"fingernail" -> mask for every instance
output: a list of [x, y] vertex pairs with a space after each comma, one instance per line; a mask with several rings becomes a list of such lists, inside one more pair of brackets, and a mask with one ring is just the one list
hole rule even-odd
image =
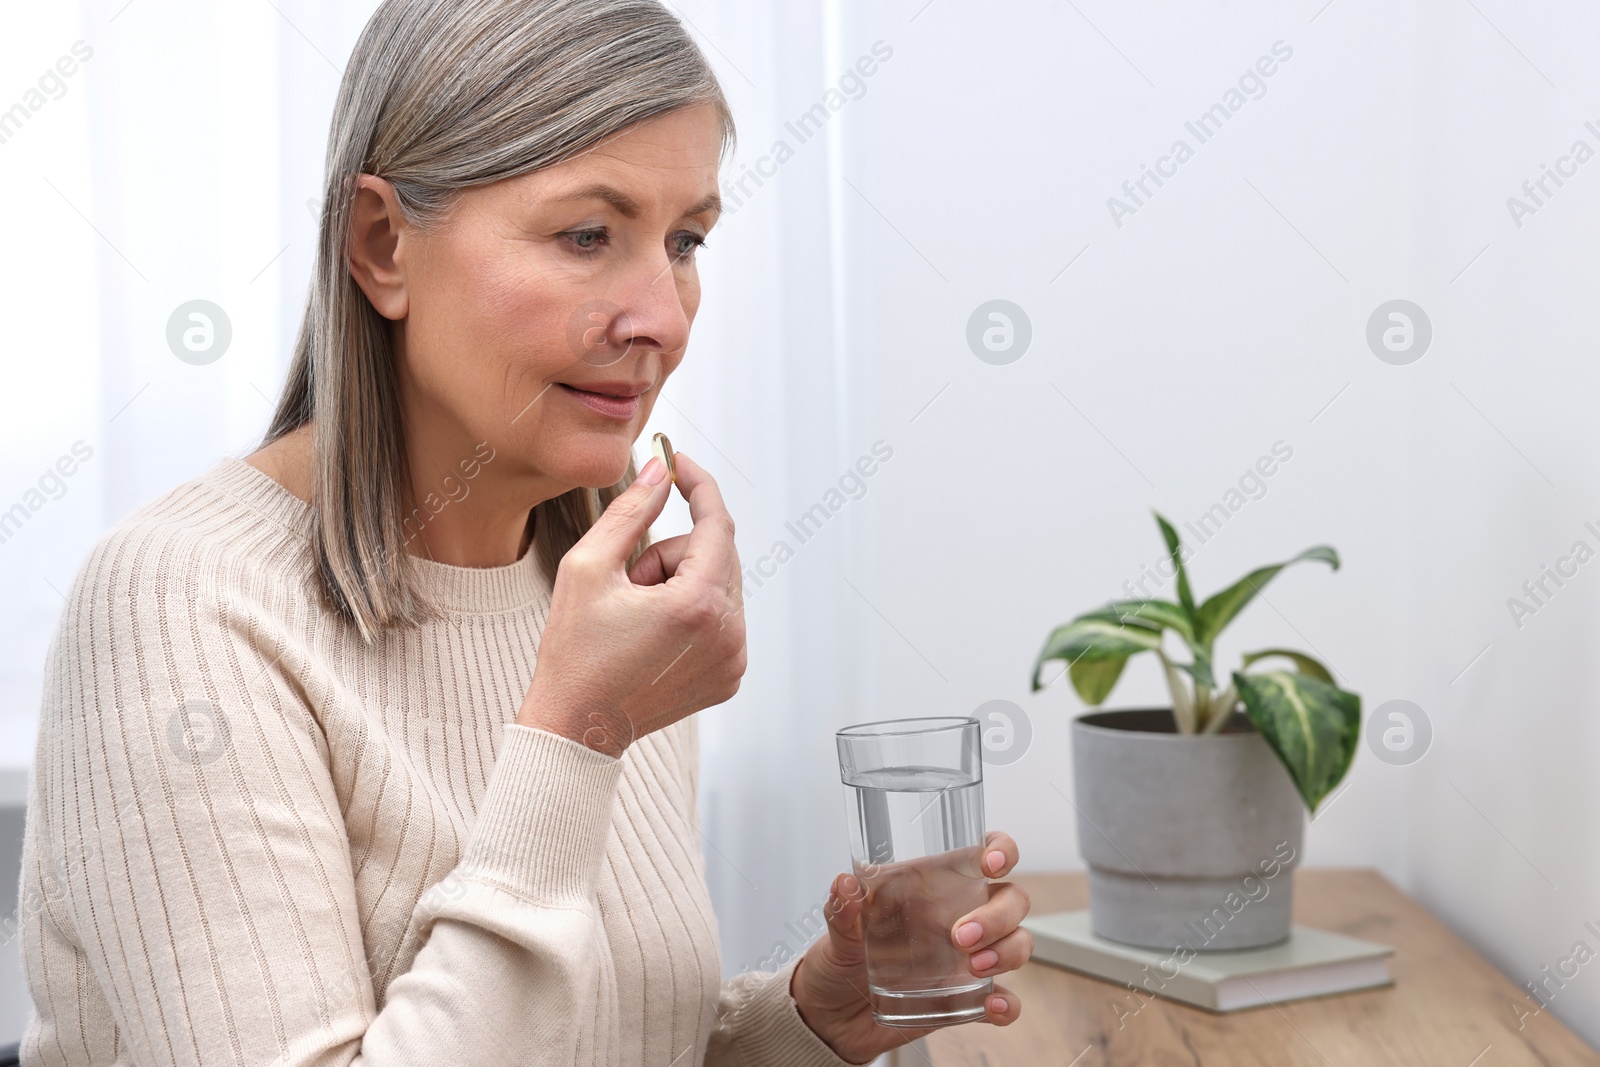
[[997, 849], [988, 853], [986, 859], [991, 872], [997, 872], [1002, 869], [1005, 861], [1005, 857], [1003, 853]]
[[997, 952], [991, 949], [987, 949], [972, 956], [971, 963], [974, 970], [979, 971], [988, 970], [997, 964], [999, 959]]
[[637, 477], [638, 481], [651, 486], [659, 484], [665, 476], [666, 471], [665, 464], [657, 457], [653, 456], [641, 470]]
[[1002, 997], [995, 996], [990, 1000], [990, 1008], [993, 1013], [999, 1015], [1005, 1014], [1009, 1009], [1009, 1003]]
[[860, 887], [856, 879], [853, 876], [847, 875], [842, 879], [842, 893], [848, 897], [852, 897], [859, 893]]
[[956, 930], [955, 936], [958, 943], [963, 946], [969, 946], [974, 944], [982, 937], [982, 928], [980, 924], [974, 921], [965, 923]]

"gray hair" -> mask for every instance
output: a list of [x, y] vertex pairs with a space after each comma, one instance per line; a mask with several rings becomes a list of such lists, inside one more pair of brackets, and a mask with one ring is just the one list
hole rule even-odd
[[[358, 174], [374, 174], [392, 183], [407, 221], [424, 230], [445, 221], [460, 191], [546, 168], [587, 151], [630, 126], [677, 109], [709, 103], [721, 119], [724, 156], [736, 140], [731, 112], [706, 58], [676, 18], [657, 0], [385, 0], [365, 26], [344, 74], [331, 121], [318, 254], [288, 377], [263, 445], [313, 421], [313, 540], [321, 593], [370, 643], [381, 630], [435, 616], [404, 547], [409, 476], [389, 324], [370, 304], [348, 270], [349, 227]], [[603, 489], [575, 488], [529, 510], [538, 560], [548, 574], [637, 474], [631, 457], [622, 480]], [[630, 565], [648, 545], [648, 535], [632, 550]]]

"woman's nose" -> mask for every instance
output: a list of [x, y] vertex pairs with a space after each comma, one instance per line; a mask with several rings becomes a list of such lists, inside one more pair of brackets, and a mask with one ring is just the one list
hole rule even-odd
[[666, 352], [679, 350], [687, 344], [690, 322], [686, 312], [675, 261], [664, 253], [640, 265], [631, 275], [628, 284], [612, 296], [621, 309], [613, 338], [623, 346], [650, 346]]

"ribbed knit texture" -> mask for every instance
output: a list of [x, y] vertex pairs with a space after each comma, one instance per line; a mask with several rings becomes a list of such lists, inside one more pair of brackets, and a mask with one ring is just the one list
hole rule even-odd
[[551, 589], [532, 549], [516, 564], [476, 570], [420, 561], [447, 618], [364, 646], [353, 629], [318, 605], [307, 529], [312, 507], [245, 462], [230, 457], [121, 521], [99, 541], [75, 579], [50, 652], [24, 844], [21, 929], [25, 974], [36, 1007], [22, 1044], [23, 1064], [239, 1067], [602, 1065], [657, 1067], [845, 1064], [801, 1020], [787, 989], [793, 965], [720, 983], [720, 948], [706, 887], [696, 809], [697, 735], [693, 717], [635, 742], [619, 760], [513, 720], [532, 675]]

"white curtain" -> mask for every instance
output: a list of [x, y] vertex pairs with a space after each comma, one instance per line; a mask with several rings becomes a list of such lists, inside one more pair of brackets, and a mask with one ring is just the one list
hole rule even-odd
[[703, 771], [702, 805], [708, 876], [720, 920], [727, 971], [778, 966], [821, 931], [821, 907], [833, 875], [849, 868], [844, 809], [832, 733], [849, 722], [884, 717], [863, 698], [871, 681], [865, 636], [873, 622], [873, 580], [861, 549], [869, 537], [871, 487], [884, 448], [866, 428], [854, 401], [861, 384], [861, 363], [852, 338], [843, 242], [844, 182], [842, 167], [850, 98], [835, 87], [864, 44], [845, 43], [837, 3], [712, 4], [678, 7], [713, 61], [740, 123], [739, 151], [724, 173], [723, 194], [728, 206], [704, 265], [707, 295], [691, 353], [668, 395], [664, 418], [682, 417], [670, 432], [717, 473], [736, 520], [746, 591], [751, 667], [737, 698], [702, 715]]

